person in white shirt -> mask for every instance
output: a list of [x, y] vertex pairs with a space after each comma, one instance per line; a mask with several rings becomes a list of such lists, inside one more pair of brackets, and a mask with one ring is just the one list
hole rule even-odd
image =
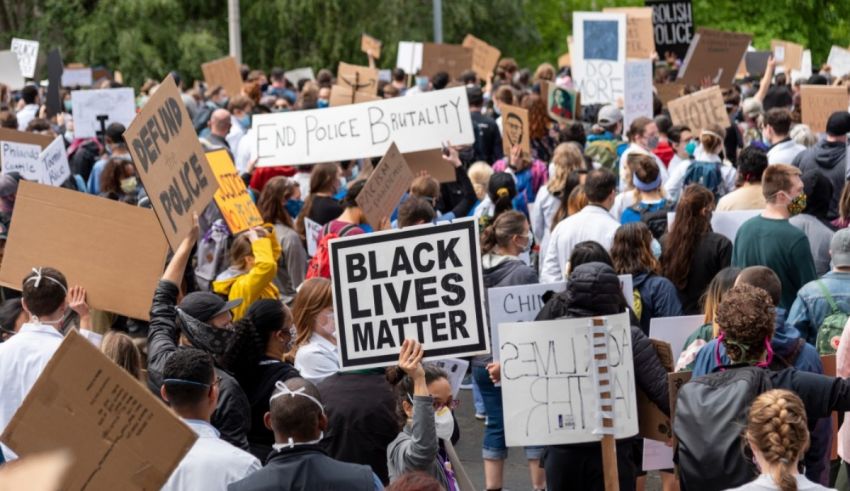
[[573, 143], [561, 143], [555, 148], [550, 169], [550, 178], [546, 185], [541, 187], [536, 196], [533, 206], [530, 211], [530, 222], [535, 240], [540, 246], [541, 253], [545, 251], [548, 243], [553, 220], [561, 204], [562, 198], [561, 194], [564, 190], [567, 179], [572, 171], [585, 168], [585, 162], [579, 147]]
[[660, 140], [658, 129], [654, 120], [646, 117], [638, 117], [632, 122], [626, 135], [630, 142], [628, 147], [619, 158], [619, 174], [620, 180], [619, 191], [625, 191], [630, 180], [630, 176], [628, 170], [628, 156], [633, 153], [638, 153], [651, 156], [655, 159], [661, 173], [662, 183], [668, 179], [667, 168], [658, 156], [652, 152], [657, 147]]
[[674, 125], [668, 132], [668, 139], [674, 151], [674, 154], [668, 165], [668, 177], [674, 173], [681, 164], [688, 161], [692, 152], [692, 148], [689, 152], [689, 145], [695, 149], [696, 143], [692, 141], [692, 132], [689, 126], [681, 125]]
[[621, 224], [608, 213], [613, 204], [616, 193], [616, 176], [606, 169], [598, 169], [589, 173], [585, 181], [584, 188], [589, 204], [579, 212], [566, 218], [558, 224], [552, 232], [544, 257], [541, 269], [540, 282], [545, 283], [564, 281], [565, 269], [573, 248], [577, 243], [588, 240], [598, 242], [607, 250], [612, 246], [614, 234]]
[[[90, 328], [91, 317], [85, 299], [85, 290], [79, 287], [72, 288], [69, 296], [66, 278], [61, 272], [52, 268], [36, 268], [24, 279], [22, 287], [22, 307], [30, 318], [9, 340], [0, 344], [0, 428], [0, 434], [5, 429], [53, 355], [64, 340], [60, 330], [65, 319], [69, 307], [80, 314], [80, 328]], [[0, 444], [0, 448], [6, 461], [16, 459], [16, 455], [10, 448]]]
[[232, 153], [238, 151], [240, 142], [251, 127], [251, 115], [254, 103], [251, 99], [243, 95], [239, 95], [231, 99], [228, 104], [228, 110], [231, 114], [231, 126], [226, 138], [229, 147]]
[[216, 375], [211, 355], [199, 349], [188, 347], [181, 347], [167, 360], [163, 369], [163, 384], [160, 390], [161, 397], [181, 419], [197, 434], [198, 438], [164, 485], [161, 491], [177, 491], [195, 489], [226, 491], [229, 484], [244, 478], [261, 468], [261, 463], [256, 457], [220, 439], [218, 430], [210, 424], [210, 419], [217, 405], [219, 392], [218, 385], [220, 380]]
[[40, 106], [39, 105], [39, 97], [38, 90], [35, 86], [27, 85], [21, 91], [22, 100], [25, 105], [17, 112], [16, 116], [18, 123], [18, 131], [25, 131], [30, 122], [37, 117]]
[[302, 377], [316, 384], [339, 371], [340, 367], [338, 359], [331, 282], [324, 278], [311, 278], [302, 283], [292, 305], [292, 310], [296, 332], [294, 347], [286, 356], [286, 361], [292, 362]]
[[[699, 140], [699, 146], [695, 149], [693, 159], [676, 167], [675, 171], [671, 173], [664, 185], [665, 190], [670, 200], [676, 202], [685, 186], [698, 181], [689, 182], [688, 170], [694, 165], [705, 166], [711, 164], [711, 168], [720, 174], [710, 180], [715, 184], [707, 182], [698, 182], [714, 193], [716, 197], [721, 197], [735, 190], [737, 171], [729, 162], [722, 157], [725, 130], [717, 124], [712, 124], [701, 130]], [[698, 173], [694, 172], [692, 176]]]
[[769, 165], [777, 164], [781, 163], [791, 165], [797, 155], [806, 149], [806, 147], [793, 141], [789, 136], [792, 123], [791, 115], [790, 111], [784, 108], [774, 108], [767, 111], [764, 121], [764, 127], [762, 133], [764, 138], [769, 142], [771, 146], [767, 152], [767, 156]]

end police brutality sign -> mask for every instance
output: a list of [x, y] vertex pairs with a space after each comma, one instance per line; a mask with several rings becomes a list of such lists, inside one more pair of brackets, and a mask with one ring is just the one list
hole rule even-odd
[[485, 320], [477, 224], [471, 219], [436, 226], [430, 225], [338, 239], [330, 242], [333, 294], [340, 359], [343, 369], [388, 366], [396, 363], [402, 342], [405, 338], [417, 339], [425, 349], [425, 359], [432, 359], [467, 356], [489, 352], [489, 334]]
[[474, 144], [474, 137], [465, 87], [459, 87], [396, 98], [313, 110], [257, 115], [253, 118], [259, 166], [307, 164], [383, 156], [393, 140], [402, 153], [440, 148], [442, 143], [448, 141], [453, 145]]

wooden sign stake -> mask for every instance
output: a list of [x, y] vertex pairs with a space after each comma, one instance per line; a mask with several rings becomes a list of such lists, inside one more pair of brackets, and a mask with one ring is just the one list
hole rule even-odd
[[600, 430], [603, 434], [601, 442], [605, 491], [619, 491], [618, 470], [617, 463], [616, 444], [614, 436], [614, 419], [613, 394], [611, 386], [607, 356], [607, 334], [606, 330], [607, 322], [604, 318], [592, 318], [592, 343], [594, 363], [597, 369], [600, 406], [602, 427]]

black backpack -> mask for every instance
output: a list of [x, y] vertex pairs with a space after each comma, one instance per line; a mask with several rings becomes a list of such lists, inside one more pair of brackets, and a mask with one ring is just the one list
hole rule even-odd
[[743, 485], [753, 480], [758, 474], [754, 464], [744, 456], [741, 438], [751, 404], [758, 395], [772, 388], [770, 372], [763, 368], [746, 366], [716, 372], [694, 379], [682, 386], [678, 394], [673, 430], [678, 443], [676, 458], [680, 472], [681, 487], [682, 491], [699, 490], [704, 491], [723, 490]]
[[640, 221], [647, 225], [654, 239], [659, 240], [668, 230], [668, 213], [673, 209], [666, 200], [663, 200], [661, 208], [653, 211], [649, 211], [650, 205], [642, 202], [634, 205], [628, 208], [633, 212], [639, 215]]

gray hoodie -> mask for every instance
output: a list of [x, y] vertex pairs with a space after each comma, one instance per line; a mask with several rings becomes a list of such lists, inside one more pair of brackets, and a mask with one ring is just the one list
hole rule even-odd
[[793, 161], [792, 165], [799, 168], [803, 173], [810, 169], [816, 169], [830, 181], [833, 187], [833, 192], [829, 210], [828, 218], [832, 219], [838, 216], [838, 206], [841, 194], [844, 187], [845, 180], [850, 178], [846, 173], [846, 142], [829, 142], [823, 139], [812, 147], [798, 154]]

